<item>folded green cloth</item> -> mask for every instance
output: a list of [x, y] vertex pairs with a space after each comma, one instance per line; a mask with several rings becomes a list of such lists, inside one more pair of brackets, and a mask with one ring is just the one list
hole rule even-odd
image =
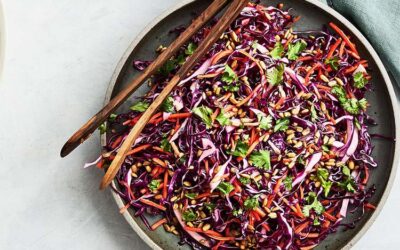
[[388, 71], [392, 73], [398, 84], [400, 84], [400, 0], [328, 0], [329, 5], [353, 22], [363, 33], [371, 43], [378, 53], [385, 64]]

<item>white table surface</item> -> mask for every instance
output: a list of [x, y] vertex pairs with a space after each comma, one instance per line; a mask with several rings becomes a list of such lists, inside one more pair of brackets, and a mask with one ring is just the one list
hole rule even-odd
[[[149, 249], [130, 228], [118, 211], [109, 191], [99, 192], [98, 187], [102, 174], [98, 169], [82, 170], [83, 163], [96, 158], [99, 152], [99, 142], [96, 135], [66, 159], [59, 158], [59, 150], [71, 133], [102, 107], [105, 91], [116, 64], [134, 37], [155, 17], [180, 0], [151, 0], [147, 1], [131, 0], [39, 0], [3, 0], [6, 19], [7, 39], [6, 57], [3, 80], [0, 86], [0, 116], [2, 121], [0, 128], [0, 249]], [[353, 249], [395, 249], [400, 245], [399, 228], [400, 182], [399, 177], [382, 212], [374, 225]]]

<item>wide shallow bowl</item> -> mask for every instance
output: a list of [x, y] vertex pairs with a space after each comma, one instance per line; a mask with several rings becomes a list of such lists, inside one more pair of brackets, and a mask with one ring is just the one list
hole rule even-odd
[[[368, 94], [367, 98], [371, 105], [368, 112], [380, 125], [370, 128], [370, 133], [376, 133], [395, 138], [397, 142], [385, 140], [374, 140], [373, 144], [375, 148], [373, 155], [380, 166], [371, 173], [370, 185], [376, 184], [376, 192], [370, 203], [377, 204], [377, 209], [373, 212], [368, 211], [356, 225], [354, 229], [339, 232], [331, 235], [319, 245], [316, 249], [349, 249], [361, 237], [373, 222], [383, 206], [393, 182], [399, 154], [399, 129], [398, 113], [394, 91], [386, 71], [376, 52], [362, 34], [349, 22], [337, 12], [316, 0], [283, 0], [279, 1], [271, 0], [262, 0], [263, 5], [275, 5], [280, 2], [284, 3], [285, 8], [293, 8], [292, 13], [303, 17], [295, 26], [295, 30], [318, 30], [332, 20], [345, 30], [356, 44], [363, 58], [367, 59], [372, 70], [374, 91]], [[154, 51], [160, 44], [167, 45], [176, 37], [168, 32], [177, 26], [189, 24], [196, 14], [200, 13], [210, 4], [211, 0], [186, 0], [160, 16], [144, 30], [130, 46], [115, 71], [106, 96], [106, 103], [139, 73], [132, 68], [133, 60], [138, 59], [151, 60], [157, 56]], [[179, 238], [171, 234], [167, 234], [162, 227], [153, 232], [149, 231], [139, 218], [133, 217], [133, 211], [129, 210], [123, 215], [137, 234], [153, 249], [189, 249], [188, 245], [178, 246]], [[114, 197], [119, 208], [124, 206], [123, 200], [113, 192]], [[127, 111], [133, 100], [127, 102], [119, 110], [119, 112]], [[148, 86], [143, 86], [134, 95], [139, 96], [144, 94]], [[360, 214], [354, 214], [347, 217], [346, 221], [351, 221]], [[111, 185], [118, 188], [115, 180]], [[156, 220], [156, 218], [149, 218], [150, 223]], [[103, 146], [106, 139], [104, 135], [102, 139]]]

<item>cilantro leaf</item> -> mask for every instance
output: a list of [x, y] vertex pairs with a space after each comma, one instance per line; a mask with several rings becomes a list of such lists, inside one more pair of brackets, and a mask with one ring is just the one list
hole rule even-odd
[[354, 82], [353, 86], [359, 89], [364, 88], [365, 86], [368, 82], [369, 81], [365, 78], [363, 73], [361, 72], [357, 72], [359, 73], [354, 74], [353, 78]]
[[311, 113], [311, 118], [312, 122], [315, 122], [318, 117], [314, 104], [310, 106], [312, 107], [310, 109]]
[[358, 105], [361, 109], [366, 110], [368, 105], [368, 103], [366, 99], [364, 98], [363, 98], [358, 101]]
[[278, 120], [277, 120], [276, 124], [274, 128], [274, 132], [283, 131], [283, 132], [287, 130], [290, 122], [289, 119], [290, 118], [283, 118]]
[[259, 206], [258, 196], [254, 196], [256, 197], [248, 198], [244, 201], [244, 206], [246, 210], [252, 210]]
[[114, 122], [116, 120], [117, 116], [116, 114], [112, 114], [110, 115], [108, 120], [112, 122]]
[[234, 190], [234, 186], [231, 183], [227, 182], [221, 182], [217, 187], [218, 190], [225, 195], [227, 195]]
[[164, 151], [168, 152], [172, 152], [172, 147], [169, 142], [167, 134], [164, 134], [162, 139], [161, 142], [160, 146]]
[[307, 217], [311, 216], [310, 215], [310, 211], [312, 210], [316, 211], [314, 212], [319, 215], [323, 213], [325, 210], [322, 204], [318, 201], [317, 196], [314, 192], [310, 192], [306, 198], [308, 205], [304, 206], [303, 209], [303, 214]]
[[186, 50], [185, 49], [185, 54], [191, 56], [189, 55], [193, 55], [193, 54], [197, 48], [197, 45], [193, 43], [189, 43]]
[[249, 148], [248, 144], [242, 141], [238, 141], [238, 142], [235, 149], [231, 154], [238, 157], [245, 157]]
[[238, 216], [243, 214], [243, 210], [241, 208], [237, 210], [233, 210], [232, 215], [236, 217], [238, 217]]
[[328, 180], [329, 176], [329, 172], [327, 169], [323, 168], [318, 168], [317, 173], [317, 175], [319, 179], [322, 184], [321, 185], [324, 190], [324, 194], [326, 198], [327, 197], [329, 193], [333, 183], [332, 182]]
[[221, 108], [221, 113], [217, 116], [216, 120], [223, 126], [227, 126], [230, 125], [231, 122], [229, 118], [224, 112]]
[[222, 81], [228, 84], [232, 84], [232, 83], [237, 81], [238, 79], [237, 75], [236, 74], [233, 70], [229, 65], [225, 65], [225, 70], [222, 76]]
[[186, 193], [185, 196], [190, 199], [192, 199], [192, 200], [196, 198], [198, 194], [196, 193]]
[[174, 111], [173, 101], [174, 101], [172, 97], [170, 95], [169, 97], [165, 99], [163, 103], [161, 104], [160, 109], [165, 112], [169, 113], [173, 113]]
[[193, 221], [197, 219], [197, 215], [192, 211], [190, 210], [188, 210], [183, 213], [182, 214], [182, 218], [184, 221], [189, 222]]
[[210, 212], [214, 210], [216, 206], [216, 204], [212, 203], [205, 203], [204, 205]]
[[277, 86], [279, 84], [283, 81], [284, 67], [284, 65], [282, 64], [279, 65], [273, 68], [267, 70], [267, 79], [273, 86]]
[[287, 55], [289, 60], [296, 60], [298, 59], [298, 55], [307, 47], [307, 43], [305, 41], [301, 40], [302, 41], [299, 41], [294, 44], [289, 44], [288, 48], [288, 52]]
[[335, 56], [325, 60], [325, 65], [329, 65], [333, 70], [338, 70], [339, 64], [340, 66], [339, 61], [339, 57]]
[[98, 130], [99, 130], [101, 135], [106, 133], [107, 129], [107, 126], [105, 122], [101, 124], [98, 128]]
[[183, 65], [186, 61], [186, 56], [182, 54], [180, 54], [175, 60], [175, 62], [179, 65]]
[[289, 176], [287, 176], [283, 181], [284, 184], [286, 189], [290, 191], [292, 188], [293, 177]]
[[272, 129], [272, 118], [273, 117], [269, 116], [258, 115], [257, 117], [260, 125], [259, 126], [260, 129], [269, 130], [271, 127]]
[[153, 192], [157, 190], [160, 185], [160, 180], [152, 180], [148, 185], [149, 189]]
[[320, 224], [320, 222], [318, 218], [316, 217], [314, 220], [313, 225], [315, 226], [319, 226]]
[[351, 173], [350, 169], [345, 165], [343, 166], [342, 167], [342, 172], [345, 176], [349, 177]]
[[195, 114], [205, 123], [207, 128], [211, 128], [212, 127], [212, 123], [211, 116], [213, 112], [210, 108], [203, 106], [195, 108], [192, 110], [194, 114]]
[[251, 161], [253, 165], [260, 169], [266, 170], [270, 170], [271, 169], [270, 156], [270, 152], [266, 150], [260, 150], [260, 151], [252, 153], [250, 157], [250, 161]]
[[343, 100], [342, 103], [341, 102], [343, 108], [349, 113], [355, 115], [359, 114], [360, 108], [358, 102], [359, 101], [355, 98], [352, 98], [344, 102]]
[[133, 111], [143, 112], [146, 111], [149, 106], [149, 103], [142, 101], [140, 101], [134, 104], [134, 105], [129, 108]]
[[284, 52], [284, 48], [281, 42], [277, 42], [274, 47], [274, 48], [270, 53], [272, 58], [275, 59], [280, 59], [282, 56]]
[[170, 75], [169, 74], [176, 68], [177, 61], [172, 59], [169, 60], [160, 68], [158, 72], [162, 75], [166, 77]]
[[241, 176], [239, 180], [243, 185], [246, 185], [250, 184], [251, 181], [250, 178], [242, 177]]

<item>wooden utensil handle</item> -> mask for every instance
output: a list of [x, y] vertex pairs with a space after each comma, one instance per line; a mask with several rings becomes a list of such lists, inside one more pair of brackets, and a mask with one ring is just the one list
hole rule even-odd
[[120, 92], [100, 111], [88, 121], [77, 131], [74, 134], [66, 143], [63, 147], [60, 153], [61, 157], [65, 157], [87, 139], [103, 122], [107, 120], [110, 115], [130, 96], [142, 85], [144, 81], [157, 72], [157, 70], [165, 64], [191, 37], [224, 7], [228, 0], [216, 0], [181, 34], [172, 44], [147, 67], [143, 73], [136, 78], [124, 89]]
[[180, 79], [184, 78], [196, 64], [209, 50], [221, 36], [235, 18], [239, 15], [241, 10], [246, 6], [249, 0], [234, 0], [218, 22], [211, 30], [209, 34], [201, 43], [194, 53], [185, 63], [152, 103], [129, 133], [107, 171], [100, 185], [100, 189], [105, 189], [113, 180], [125, 159], [127, 152], [131, 149], [132, 145], [157, 109], [168, 96], [175, 86], [179, 83]]

